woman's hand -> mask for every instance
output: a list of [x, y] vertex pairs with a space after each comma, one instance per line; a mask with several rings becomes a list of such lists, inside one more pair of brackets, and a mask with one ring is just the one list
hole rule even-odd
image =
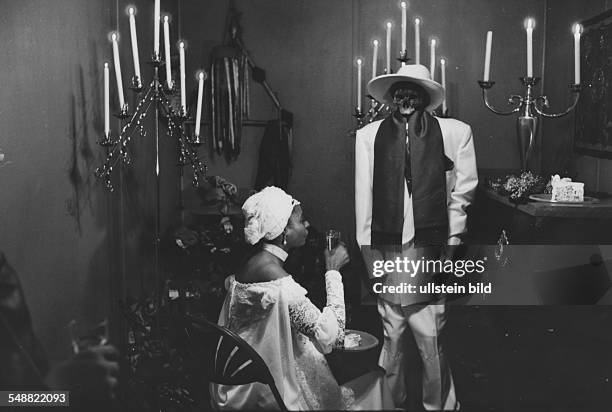
[[349, 258], [348, 252], [346, 247], [343, 243], [339, 243], [337, 247], [330, 251], [326, 249], [324, 253], [325, 256], [326, 270], [338, 270], [348, 263], [350, 259]]

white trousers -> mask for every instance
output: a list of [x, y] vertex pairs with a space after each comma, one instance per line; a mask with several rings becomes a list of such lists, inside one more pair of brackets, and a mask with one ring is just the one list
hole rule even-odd
[[382, 299], [378, 299], [378, 310], [382, 319], [384, 335], [384, 344], [379, 360], [379, 365], [385, 369], [387, 381], [390, 388], [396, 407], [401, 407], [406, 401], [407, 394], [405, 378], [404, 352], [406, 345], [405, 333], [407, 326], [412, 330], [423, 364], [423, 405], [426, 410], [457, 410], [458, 406], [450, 367], [438, 338], [446, 322], [446, 304], [415, 305], [403, 306], [389, 303]]

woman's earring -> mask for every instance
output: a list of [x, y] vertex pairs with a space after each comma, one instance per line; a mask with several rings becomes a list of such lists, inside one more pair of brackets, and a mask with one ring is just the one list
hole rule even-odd
[[283, 233], [282, 245], [285, 246], [287, 245], [286, 233]]

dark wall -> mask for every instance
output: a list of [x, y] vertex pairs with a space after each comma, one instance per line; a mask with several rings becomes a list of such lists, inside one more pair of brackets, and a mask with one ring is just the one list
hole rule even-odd
[[[549, 1], [548, 15], [549, 23], [547, 33], [547, 78], [545, 91], [549, 96], [553, 109], [562, 110], [570, 103], [570, 96], [566, 84], [573, 81], [573, 68], [568, 64], [573, 56], [571, 29], [571, 24], [597, 15], [612, 7], [612, 3], [608, 0], [594, 0], [578, 4], [567, 0], [560, 1]], [[544, 167], [551, 171], [567, 171], [571, 174], [575, 174], [578, 180], [585, 182], [587, 190], [612, 193], [612, 161], [573, 153], [573, 144], [574, 118], [573, 114], [560, 119], [548, 120], [544, 122], [544, 143], [546, 150], [544, 158]]]
[[[35, 328], [52, 358], [63, 358], [70, 350], [67, 325], [71, 319], [100, 320], [115, 313], [117, 300], [130, 289], [130, 284], [152, 277], [154, 193], [153, 141], [151, 131], [146, 138], [135, 138], [130, 147], [134, 165], [124, 169], [123, 184], [116, 172], [114, 179], [116, 191], [109, 195], [92, 173], [104, 158], [104, 152], [95, 142], [103, 134], [103, 61], [109, 61], [111, 68], [111, 112], [118, 111], [109, 32], [118, 28], [121, 34], [121, 59], [125, 86], [133, 73], [126, 6], [128, 1], [29, 0], [2, 1], [3, 11], [0, 22], [2, 66], [0, 79], [3, 89], [0, 116], [0, 145], [6, 161], [0, 166], [0, 247], [20, 275], [31, 309]], [[177, 190], [175, 146], [167, 137], [162, 137], [162, 223], [168, 225], [172, 216], [176, 216]], [[150, 69], [145, 63], [152, 47], [152, 24], [152, 4], [149, 0], [130, 1], [139, 8], [138, 27], [143, 73], [150, 80]], [[176, 13], [175, 2], [162, 3], [162, 8]], [[112, 120], [111, 125], [114, 134], [120, 128], [119, 120]], [[133, 107], [134, 97], [126, 88], [126, 99]]]

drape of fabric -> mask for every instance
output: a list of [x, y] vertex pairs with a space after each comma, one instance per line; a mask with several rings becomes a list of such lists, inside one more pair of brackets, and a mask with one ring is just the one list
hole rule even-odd
[[[337, 410], [363, 406], [383, 406], [383, 399], [387, 402], [385, 406], [391, 406], [388, 388], [382, 386], [382, 376], [377, 376], [364, 384], [363, 380], [356, 386], [358, 393], [349, 386], [340, 387], [335, 380], [324, 356], [343, 337], [344, 325], [344, 303], [340, 273], [331, 271], [326, 274], [326, 283], [328, 294], [327, 306], [321, 312], [306, 298], [306, 290], [293, 280], [291, 276], [267, 282], [244, 284], [236, 281], [233, 277], [229, 279], [229, 290], [220, 315], [219, 323], [236, 332], [260, 354], [268, 366], [286, 406], [291, 410]], [[211, 397], [215, 407], [226, 410], [274, 410], [278, 407], [268, 386], [258, 383], [238, 386], [211, 384]]]
[[0, 366], [0, 387], [4, 390], [24, 390], [47, 389], [42, 380], [48, 369], [48, 363], [42, 347], [33, 332], [30, 314], [26, 304], [21, 286], [16, 273], [6, 260], [4, 255], [0, 250]]
[[255, 184], [255, 189], [259, 190], [269, 185], [276, 186], [286, 190], [291, 169], [290, 148], [290, 141], [291, 129], [290, 125], [283, 121], [277, 120], [272, 120], [267, 123], [262, 139], [259, 152], [259, 159], [256, 179]]
[[211, 78], [212, 140], [214, 150], [220, 155], [224, 155], [228, 161], [237, 158], [241, 150], [242, 120], [248, 110], [245, 101], [247, 79], [244, 77], [246, 60], [238, 48], [230, 46], [216, 46], [212, 52], [212, 61], [210, 70]]
[[382, 121], [377, 131], [374, 144], [373, 188], [371, 239], [371, 246], [378, 248], [384, 247], [401, 250], [404, 213], [404, 184], [412, 195], [414, 219], [414, 243], [416, 247], [446, 244], [448, 232], [448, 221], [446, 199], [446, 170], [452, 166], [452, 161], [445, 156], [443, 137], [437, 119], [425, 112], [414, 113], [407, 124], [406, 119], [397, 112]]

